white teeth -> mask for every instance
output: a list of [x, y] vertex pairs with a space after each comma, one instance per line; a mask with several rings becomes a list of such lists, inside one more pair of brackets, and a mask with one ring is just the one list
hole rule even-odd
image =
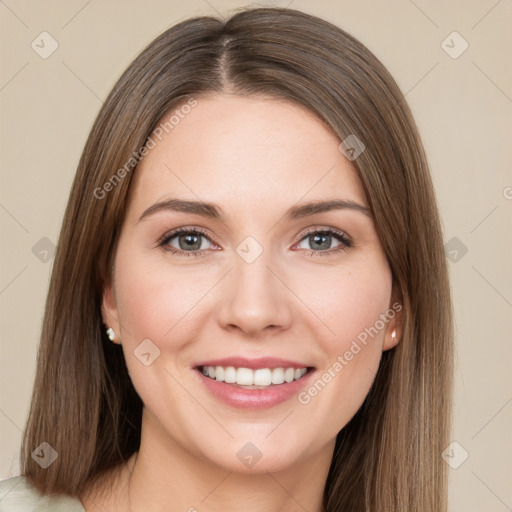
[[246, 368], [239, 368], [237, 369], [236, 380], [237, 384], [251, 386], [254, 384], [254, 371], [250, 369]]
[[267, 368], [263, 369], [258, 369], [253, 372], [254, 376], [253, 380], [253, 384], [259, 386], [268, 386], [272, 384], [272, 371]]
[[220, 381], [224, 381], [225, 375], [224, 368], [220, 366], [217, 366], [215, 369], [215, 376], [216, 380]]
[[302, 376], [301, 373], [300, 369], [298, 369], [288, 368], [285, 373], [284, 377], [286, 381], [286, 382], [290, 382], [294, 380], [294, 379], [298, 379]]
[[227, 367], [217, 366], [204, 366], [200, 368], [204, 375], [216, 380], [230, 384], [235, 383], [242, 386], [256, 386], [267, 387], [271, 385], [275, 385], [292, 382], [301, 378], [307, 373], [307, 368], [301, 368], [299, 369], [291, 367], [287, 368], [263, 368], [254, 370], [242, 367], [236, 368], [231, 366]]
[[237, 373], [235, 368], [233, 367], [228, 367], [224, 369], [224, 381], [227, 383], [236, 383], [237, 377]]
[[[285, 370], [282, 368], [276, 368], [272, 370], [272, 384], [281, 384], [283, 383], [285, 379]], [[290, 368], [286, 371], [291, 370], [293, 374], [293, 368]]]

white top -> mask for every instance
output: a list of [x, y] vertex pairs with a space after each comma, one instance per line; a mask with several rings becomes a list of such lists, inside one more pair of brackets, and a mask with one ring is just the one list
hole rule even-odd
[[86, 512], [78, 498], [66, 495], [56, 496], [46, 496], [30, 485], [25, 476], [17, 476], [0, 481], [0, 512]]

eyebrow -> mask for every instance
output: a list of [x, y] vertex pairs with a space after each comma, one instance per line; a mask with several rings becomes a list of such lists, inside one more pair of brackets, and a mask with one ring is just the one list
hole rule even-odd
[[[144, 211], [137, 222], [139, 222], [159, 212], [166, 211], [188, 213], [194, 214], [225, 222], [225, 215], [220, 207], [213, 203], [199, 201], [183, 200], [174, 198], [155, 203]], [[285, 220], [294, 220], [325, 212], [337, 210], [352, 210], [371, 217], [371, 212], [370, 208], [350, 200], [332, 199], [334, 200], [314, 201], [300, 205], [291, 207], [284, 215]]]

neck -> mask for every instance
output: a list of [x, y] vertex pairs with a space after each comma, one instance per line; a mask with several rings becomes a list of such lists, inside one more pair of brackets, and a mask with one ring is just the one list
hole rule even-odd
[[158, 425], [153, 417], [144, 410], [140, 450], [124, 464], [102, 480], [99, 484], [80, 497], [86, 512], [98, 512], [108, 510], [112, 512], [231, 512], [243, 510], [247, 512], [294, 512], [298, 511], [321, 512], [324, 489], [333, 454], [335, 439], [308, 457], [301, 455], [293, 465], [277, 471], [237, 472], [224, 468], [198, 454], [192, 453], [166, 434]]
[[140, 450], [133, 458], [132, 471], [128, 481], [128, 511], [133, 512], [149, 511], [154, 512], [182, 511], [193, 512], [231, 512], [243, 510], [249, 512], [290, 512], [300, 510], [306, 510], [312, 512], [321, 512], [324, 488], [334, 449], [334, 441], [309, 458], [299, 458], [292, 467], [273, 472], [235, 472], [219, 466], [201, 456], [191, 453], [160, 430], [151, 425], [151, 435], [145, 435], [144, 426], [149, 427], [148, 422], [143, 420], [142, 436]]

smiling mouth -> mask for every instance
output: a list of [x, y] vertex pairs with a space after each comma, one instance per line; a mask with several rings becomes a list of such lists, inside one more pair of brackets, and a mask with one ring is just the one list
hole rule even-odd
[[197, 370], [210, 379], [246, 389], [264, 389], [289, 383], [302, 379], [305, 374], [315, 369], [311, 367], [296, 368], [292, 367], [265, 368], [253, 369], [243, 367], [223, 366], [208, 366], [198, 366]]

